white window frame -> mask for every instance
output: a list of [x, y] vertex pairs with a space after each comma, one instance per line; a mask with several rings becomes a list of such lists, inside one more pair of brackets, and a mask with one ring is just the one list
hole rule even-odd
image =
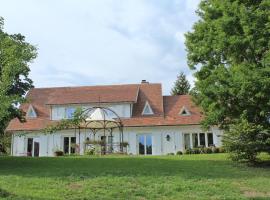
[[[144, 109], [143, 107], [142, 115], [153, 115], [154, 113], [148, 101], [146, 101], [145, 104]], [[145, 112], [147, 107], [149, 108], [150, 112], [148, 113]]]
[[[190, 116], [191, 114], [188, 109], [184, 106], [183, 106], [180, 111], [179, 114], [179, 115], [184, 116]], [[185, 114], [182, 113], [185, 111]]]
[[[36, 118], [37, 116], [36, 112], [32, 105], [29, 105], [28, 111], [27, 112], [27, 116], [26, 114], [27, 118]], [[31, 111], [33, 115], [30, 115]]]

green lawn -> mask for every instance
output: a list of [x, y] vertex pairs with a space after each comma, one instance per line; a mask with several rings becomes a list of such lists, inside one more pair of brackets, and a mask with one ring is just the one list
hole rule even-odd
[[270, 168], [255, 168], [233, 163], [226, 158], [227, 154], [211, 154], [209, 155], [195, 155], [147, 157], [114, 156], [98, 157], [84, 157], [38, 158], [6, 157], [0, 157], [0, 199], [20, 199], [24, 200], [33, 199], [41, 200], [48, 199], [138, 199], [206, 199], [270, 199]]

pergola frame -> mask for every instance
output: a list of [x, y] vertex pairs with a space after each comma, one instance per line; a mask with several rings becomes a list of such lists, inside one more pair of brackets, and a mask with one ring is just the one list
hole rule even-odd
[[[92, 131], [94, 142], [95, 140], [95, 136], [97, 132], [103, 130], [104, 137], [105, 135], [106, 137], [106, 132], [107, 130], [112, 138], [113, 136], [113, 130], [118, 128], [119, 132], [120, 152], [123, 152], [123, 124], [119, 116], [116, 112], [109, 108], [107, 107], [97, 106], [95, 107], [87, 108], [81, 112], [82, 121], [79, 127], [79, 139], [80, 137], [80, 130], [83, 129], [87, 129]], [[90, 116], [98, 109], [100, 109], [103, 116], [103, 120], [99, 120], [91, 119]], [[112, 117], [108, 118], [108, 114], [110, 111], [113, 115]], [[111, 141], [111, 145], [113, 145], [112, 140]]]

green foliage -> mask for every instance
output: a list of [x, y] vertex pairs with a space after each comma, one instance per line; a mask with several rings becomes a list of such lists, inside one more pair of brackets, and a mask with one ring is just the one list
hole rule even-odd
[[189, 148], [184, 150], [184, 154], [192, 154], [192, 150], [193, 149]]
[[201, 151], [204, 153], [208, 154], [213, 153], [212, 148], [210, 147], [205, 147], [204, 149], [203, 147]]
[[61, 150], [57, 150], [54, 152], [55, 156], [63, 156], [64, 154], [65, 153]]
[[11, 146], [11, 135], [7, 133], [3, 133], [5, 134], [0, 134], [0, 155], [3, 154], [9, 155], [10, 154]]
[[185, 74], [182, 71], [177, 77], [177, 79], [174, 84], [174, 86], [171, 91], [171, 95], [181, 95], [188, 94], [190, 89], [190, 85], [187, 79], [186, 78]]
[[95, 155], [95, 148], [91, 148], [86, 150], [85, 151], [85, 155]]
[[30, 70], [29, 65], [37, 55], [35, 47], [25, 41], [25, 37], [20, 34], [9, 34], [4, 32], [3, 28], [4, 24], [4, 20], [0, 16], [0, 103], [0, 134], [3, 134], [6, 127], [9, 121], [13, 118], [17, 118], [22, 121], [24, 121], [24, 113], [17, 108], [19, 104], [25, 101], [25, 95], [28, 90], [33, 87], [32, 81], [29, 77]]
[[246, 161], [255, 162], [257, 159], [257, 155], [261, 152], [266, 152], [270, 153], [270, 133], [265, 130], [264, 130], [263, 126], [256, 124], [249, 123], [246, 119], [242, 118], [241, 118], [238, 123], [237, 123], [230, 128], [230, 130], [226, 131], [224, 137], [224, 144], [225, 148], [229, 151], [232, 159], [238, 161]]
[[176, 155], [183, 155], [183, 152], [182, 151], [178, 151], [177, 150]]
[[190, 148], [185, 150], [184, 153], [185, 154], [204, 154], [219, 153], [225, 153], [225, 149], [222, 147], [198, 147], [194, 148]]
[[203, 124], [206, 129], [211, 125], [216, 125], [229, 131], [231, 125], [235, 125], [240, 122], [237, 120], [245, 113], [247, 121], [252, 124], [256, 124], [262, 126], [265, 131], [270, 132], [270, 126], [269, 120], [270, 114], [270, 17], [270, 0], [249, 1], [237, 0], [225, 0], [221, 1], [217, 0], [202, 0], [197, 12], [200, 18], [198, 22], [194, 24], [193, 31], [186, 34], [186, 44], [188, 55], [188, 64], [191, 69], [196, 70], [195, 74], [196, 80], [194, 89], [192, 92], [195, 102], [203, 109], [205, 117]]
[[79, 128], [80, 126], [80, 124], [86, 116], [84, 116], [85, 114], [83, 112], [82, 108], [77, 108], [74, 113], [72, 118], [70, 119], [63, 119], [59, 121], [54, 123], [54, 124], [48, 126], [42, 130], [43, 133], [47, 133], [51, 134], [61, 130], [70, 129]]

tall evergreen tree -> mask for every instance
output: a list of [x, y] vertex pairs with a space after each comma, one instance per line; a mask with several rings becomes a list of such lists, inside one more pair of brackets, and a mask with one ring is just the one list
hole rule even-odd
[[25, 115], [18, 109], [18, 105], [25, 100], [24, 96], [29, 89], [33, 86], [32, 81], [29, 77], [30, 68], [29, 67], [29, 63], [37, 56], [36, 48], [25, 41], [25, 37], [20, 34], [13, 34], [11, 35], [3, 31], [4, 20], [0, 16], [0, 103], [0, 134], [3, 134], [7, 124], [11, 119], [16, 117], [23, 121]]
[[186, 78], [185, 74], [182, 71], [177, 77], [177, 79], [174, 84], [174, 86], [171, 91], [171, 95], [179, 95], [188, 94], [190, 90], [190, 85], [187, 79]]
[[[262, 151], [270, 151], [270, 134], [270, 125], [269, 121], [270, 115], [270, 19], [270, 0], [202, 0], [197, 11], [200, 19], [194, 24], [192, 32], [186, 33], [186, 44], [188, 55], [188, 63], [191, 69], [196, 70], [195, 75], [197, 80], [195, 84], [195, 100], [203, 109], [206, 117], [203, 123], [206, 127], [210, 125], [218, 125], [226, 130], [227, 138], [225, 142], [230, 141], [225, 145], [230, 146], [231, 144], [234, 148], [229, 148], [233, 153], [238, 154], [238, 159], [241, 159], [241, 154], [248, 154], [252, 153], [256, 154]], [[250, 147], [241, 149], [237, 148], [237, 143], [233, 143], [228, 137], [232, 138], [236, 135], [236, 131], [241, 131], [241, 125], [245, 131], [239, 133], [239, 138], [241, 138], [253, 135], [254, 141], [261, 137], [265, 138], [254, 145], [250, 143]], [[249, 156], [244, 156], [243, 159], [248, 159]], [[259, 126], [254, 130], [254, 126]], [[254, 156], [250, 157], [254, 160]]]

